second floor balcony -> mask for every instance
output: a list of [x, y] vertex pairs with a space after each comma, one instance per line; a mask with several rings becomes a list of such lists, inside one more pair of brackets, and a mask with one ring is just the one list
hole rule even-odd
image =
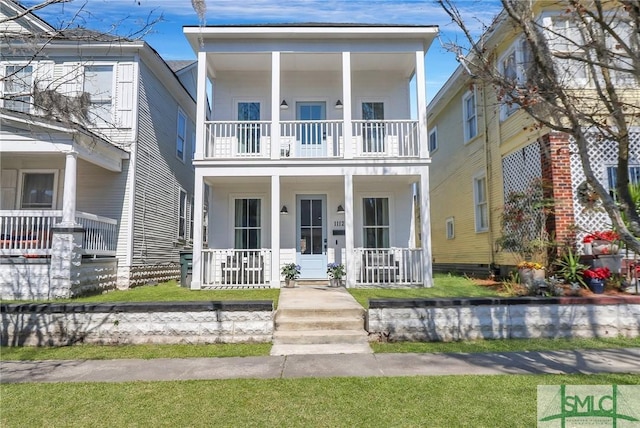
[[273, 132], [273, 123], [269, 121], [210, 121], [205, 123], [206, 130], [205, 135], [204, 160], [245, 159], [306, 159], [310, 158], [323, 159], [377, 158], [400, 159], [416, 159], [420, 157], [420, 145], [418, 121], [412, 120], [354, 120], [349, 122], [350, 128], [349, 137], [345, 138], [345, 122], [338, 120], [322, 120], [318, 121], [282, 121], [277, 124], [279, 132]]

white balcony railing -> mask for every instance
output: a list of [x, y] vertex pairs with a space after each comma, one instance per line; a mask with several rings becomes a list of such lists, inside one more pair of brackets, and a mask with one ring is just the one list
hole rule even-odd
[[354, 120], [352, 123], [355, 146], [354, 154], [358, 157], [380, 157], [403, 158], [415, 158], [419, 156], [419, 143], [418, 122], [409, 120], [361, 121], [363, 120]]
[[[353, 120], [352, 125], [352, 137], [350, 141], [353, 156], [368, 158], [418, 158], [420, 145], [417, 120], [391, 120], [371, 121]], [[206, 159], [271, 158], [271, 147], [272, 141], [271, 122], [265, 121], [216, 121], [206, 123], [206, 137], [204, 155]], [[280, 121], [280, 135], [279, 140], [280, 154], [279, 158], [318, 158], [339, 159], [344, 157], [345, 143], [343, 136], [343, 120], [324, 120], [320, 121]]]
[[422, 265], [423, 249], [395, 248], [374, 249], [368, 248], [355, 248], [354, 252], [356, 271], [356, 284], [375, 286], [408, 285], [423, 285]]
[[270, 283], [271, 267], [271, 249], [246, 250], [232, 249], [204, 249], [202, 253], [202, 287], [225, 288], [259, 288], [268, 287]]
[[[7, 256], [23, 256], [30, 257], [51, 255], [52, 237], [52, 228], [62, 220], [62, 210], [2, 210], [0, 214], [0, 255]], [[84, 228], [84, 235], [82, 247], [82, 254], [96, 256], [100, 255], [109, 256], [115, 256], [117, 241], [117, 220], [82, 212], [76, 212], [76, 222]]]
[[224, 122], [206, 122], [206, 131], [205, 158], [214, 158], [218, 159], [233, 158], [270, 158], [270, 150], [271, 122], [263, 121], [228, 121]]
[[343, 156], [342, 121], [285, 121], [281, 122], [281, 155], [286, 157], [303, 158], [337, 158]]

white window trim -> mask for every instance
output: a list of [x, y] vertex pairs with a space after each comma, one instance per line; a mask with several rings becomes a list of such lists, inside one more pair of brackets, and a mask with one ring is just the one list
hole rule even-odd
[[[438, 150], [439, 145], [438, 142], [437, 126], [434, 126], [429, 133], [428, 138], [429, 152], [432, 153]], [[435, 134], [435, 148], [431, 149], [431, 136]]]
[[[486, 172], [479, 172], [473, 176], [472, 181], [473, 197], [474, 207], [473, 205], [474, 217], [474, 227], [476, 233], [483, 233], [489, 231], [489, 217], [488, 204], [489, 198], [487, 186]], [[486, 199], [484, 203], [487, 208], [487, 225], [483, 228], [479, 223], [480, 218], [478, 217], [479, 211], [478, 209], [481, 202], [478, 199], [478, 195], [476, 191], [476, 181], [484, 179], [485, 185], [485, 195]]]
[[[473, 89], [466, 92], [465, 93], [462, 98], [462, 111], [463, 119], [464, 139], [465, 143], [466, 143], [474, 139], [478, 136], [478, 115], [477, 102], [476, 91], [474, 87]], [[474, 114], [476, 119], [475, 122], [475, 135], [471, 136], [470, 137], [467, 125], [467, 100], [473, 96], [474, 98]]]
[[39, 174], [54, 174], [53, 192], [52, 199], [52, 205], [51, 210], [56, 210], [57, 205], [58, 191], [58, 184], [59, 170], [55, 169], [20, 169], [18, 172], [18, 183], [16, 195], [16, 206], [18, 210], [22, 210], [22, 195], [24, 180], [24, 174], [28, 174], [32, 173]]
[[[552, 33], [554, 31], [553, 27], [554, 19], [560, 18], [565, 19], [571, 18], [568, 15], [562, 12], [551, 12], [547, 11], [542, 13], [540, 17], [538, 22], [541, 23], [544, 30], [549, 32], [547, 42], [551, 50], [551, 54], [558, 51], [552, 48], [555, 47], [552, 42], [551, 38], [555, 37], [559, 37]], [[589, 70], [585, 68], [585, 78], [578, 79], [574, 76], [571, 77], [571, 81], [574, 82], [576, 87], [583, 87], [590, 84], [591, 78], [589, 74]]]
[[394, 247], [395, 237], [395, 203], [393, 194], [389, 193], [367, 192], [369, 193], [360, 193], [354, 196], [354, 201], [358, 201], [356, 209], [354, 211], [354, 218], [359, 219], [359, 226], [357, 229], [360, 236], [359, 242], [363, 248], [365, 244], [364, 239], [364, 222], [363, 201], [367, 198], [388, 198], [389, 214], [389, 239], [390, 247]]
[[[451, 240], [455, 238], [455, 221], [454, 217], [447, 217], [445, 221], [445, 229], [446, 239]], [[451, 234], [449, 234], [449, 230], [451, 230]], [[449, 229], [449, 226], [451, 226], [451, 229]]]
[[[176, 131], [175, 150], [175, 154], [176, 158], [180, 160], [181, 162], [185, 163], [186, 159], [186, 154], [188, 150], [187, 147], [187, 143], [188, 127], [189, 123], [188, 118], [184, 111], [178, 106], [178, 112], [176, 122]], [[184, 134], [182, 140], [183, 143], [182, 148], [182, 157], [179, 156], [178, 151], [178, 138], [180, 137], [179, 130], [180, 116], [184, 117], [184, 124], [185, 122], [184, 130]]]
[[228, 230], [230, 231], [228, 237], [228, 248], [235, 248], [235, 200], [240, 199], [259, 199], [261, 204], [260, 229], [260, 238], [263, 248], [266, 239], [267, 215], [266, 211], [271, 209], [265, 205], [266, 195], [262, 193], [257, 194], [253, 193], [235, 193], [233, 194], [229, 194], [228, 205], [228, 223], [229, 225]]

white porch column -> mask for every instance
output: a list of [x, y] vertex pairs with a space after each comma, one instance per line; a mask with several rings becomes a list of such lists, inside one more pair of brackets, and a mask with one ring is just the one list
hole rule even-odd
[[271, 159], [280, 159], [280, 83], [281, 79], [280, 76], [281, 72], [280, 67], [280, 52], [273, 51], [272, 54], [272, 70], [271, 81], [272, 85], [271, 92], [271, 153], [270, 155]]
[[347, 287], [351, 287], [355, 286], [356, 274], [356, 264], [354, 258], [354, 216], [353, 175], [349, 174], [344, 175], [345, 197], [344, 204], [345, 214], [345, 231], [346, 273]]
[[424, 166], [420, 175], [420, 189], [419, 193], [420, 197], [421, 243], [423, 258], [423, 264], [422, 268], [423, 278], [423, 285], [426, 287], [433, 287], [431, 241], [430, 216], [429, 181], [429, 170], [427, 166]]
[[207, 52], [198, 52], [197, 85], [196, 125], [196, 148], [194, 156], [195, 160], [202, 160], [207, 151], [205, 147], [206, 142], [205, 140], [206, 134], [205, 125], [207, 109], [207, 92], [206, 88], [207, 76], [207, 66], [206, 62], [207, 56]]
[[424, 51], [420, 50], [416, 52], [416, 90], [417, 110], [419, 141], [419, 158], [424, 159], [429, 157], [428, 146], [427, 116], [426, 93], [425, 60], [424, 55]]
[[280, 176], [274, 174], [271, 178], [271, 288], [280, 288], [280, 206]]
[[352, 105], [351, 82], [351, 59], [350, 52], [342, 52], [342, 61], [343, 103], [343, 141], [344, 153], [343, 155], [345, 159], [352, 159], [354, 156], [354, 151], [352, 133], [352, 126], [351, 122], [352, 118]]
[[192, 278], [190, 289], [197, 290], [201, 289], [202, 285], [203, 257], [202, 258], [203, 243], [204, 201], [203, 203], [204, 193], [204, 179], [200, 168], [196, 168], [195, 172], [194, 195], [194, 220], [193, 243]]
[[73, 151], [70, 151], [65, 153], [65, 167], [64, 182], [62, 220], [59, 226], [68, 227], [72, 227], [77, 226], [76, 219], [76, 200], [77, 166], [77, 152]]

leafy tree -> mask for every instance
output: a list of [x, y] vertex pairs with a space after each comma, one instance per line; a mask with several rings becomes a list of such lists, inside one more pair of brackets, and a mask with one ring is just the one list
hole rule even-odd
[[[553, 2], [539, 1], [501, 0], [503, 10], [487, 28], [482, 37], [475, 37], [472, 30], [476, 23], [463, 17], [453, 0], [436, 0], [462, 32], [465, 41], [445, 43], [446, 47], [455, 53], [465, 70], [474, 78], [493, 87], [499, 103], [524, 109], [533, 119], [536, 127], [565, 133], [574, 138], [588, 185], [598, 197], [623, 241], [635, 252], [640, 252], [640, 217], [630, 193], [628, 172], [631, 134], [640, 124], [640, 22], [640, 3], [635, 0], [560, 0]], [[617, 148], [617, 175], [615, 197], [595, 178], [593, 161], [589, 158], [588, 146], [593, 140], [597, 143], [612, 142]], [[513, 31], [522, 35], [524, 58], [522, 73], [505, 73], [497, 63], [497, 41], [500, 34], [507, 34]], [[564, 26], [549, 25], [549, 21], [541, 18], [539, 12], [544, 5], [559, 11]], [[581, 75], [585, 77], [581, 83], [576, 77]]]

